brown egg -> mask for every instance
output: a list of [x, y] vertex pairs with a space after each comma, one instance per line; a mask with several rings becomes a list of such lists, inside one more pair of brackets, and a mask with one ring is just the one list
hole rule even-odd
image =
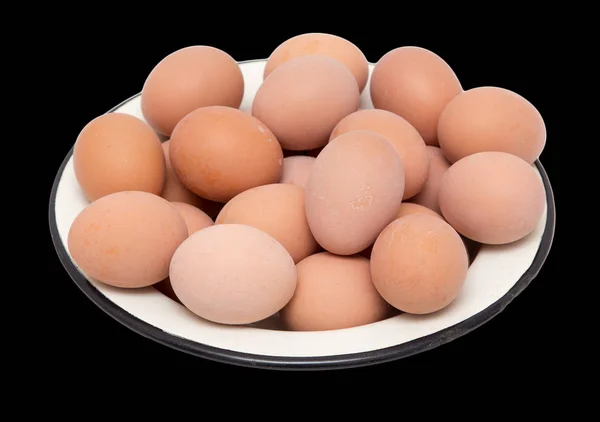
[[407, 202], [403, 202], [400, 206], [395, 218], [400, 218], [407, 215], [418, 214], [424, 214], [436, 217], [438, 218], [442, 218], [442, 216], [436, 212], [432, 210], [421, 205]]
[[375, 132], [386, 138], [392, 145], [401, 158], [405, 174], [405, 183], [403, 199], [407, 199], [417, 194], [426, 182], [429, 169], [429, 156], [424, 142], [417, 130], [403, 118], [386, 110], [370, 109], [356, 111], [341, 120], [332, 132], [330, 139], [333, 139], [344, 133], [354, 130], [367, 130]]
[[385, 300], [399, 310], [414, 314], [425, 314], [438, 311], [449, 305], [461, 290], [467, 275], [468, 263], [467, 251], [458, 233], [441, 218], [423, 214], [411, 214], [395, 220], [384, 229], [374, 244], [371, 256], [371, 273], [374, 285]]
[[80, 133], [74, 146], [73, 157], [75, 175], [84, 194], [91, 201], [116, 192], [134, 190], [147, 192], [159, 195], [163, 188], [165, 181], [165, 163], [159, 139], [150, 126], [134, 116], [120, 113], [109, 113], [98, 117], [87, 124]]
[[281, 65], [266, 78], [255, 96], [252, 107], [252, 115], [264, 122], [273, 132], [283, 147], [289, 150], [307, 150], [324, 146], [327, 142], [331, 131], [342, 118], [358, 109], [359, 103], [359, 93], [357, 84], [352, 74], [344, 65], [333, 59], [324, 56], [312, 55], [295, 58]]
[[461, 234], [480, 243], [489, 244], [505, 244], [521, 239], [531, 232], [540, 220], [545, 208], [545, 191], [541, 178], [530, 164], [515, 155], [503, 152], [481, 152], [463, 158], [452, 165], [445, 174], [440, 185], [439, 204], [444, 218]]
[[295, 263], [316, 252], [318, 245], [311, 232], [306, 219], [305, 210], [305, 193], [303, 188], [289, 184], [271, 184], [250, 189], [236, 196], [224, 206], [216, 220], [216, 224], [243, 224], [255, 227], [270, 235], [282, 244], [291, 255]]
[[322, 33], [306, 33], [289, 39], [282, 43], [273, 51], [266, 64], [264, 72], [265, 79], [271, 72], [282, 64], [290, 60], [298, 57], [317, 54], [329, 57], [338, 61], [347, 67], [354, 76], [358, 85], [359, 91], [363, 90], [366, 84], [368, 77], [368, 63], [366, 57], [358, 47], [349, 41], [341, 37], [330, 34]]
[[262, 231], [250, 226], [235, 224], [218, 224], [196, 232], [184, 241], [175, 253], [171, 261], [169, 278], [174, 291], [185, 307], [200, 317], [217, 323], [238, 325], [253, 323], [264, 319], [279, 311], [291, 298], [295, 290], [297, 281], [297, 272], [292, 258], [280, 243]]
[[184, 220], [179, 213], [170, 203], [159, 196], [144, 192], [126, 191], [104, 196], [86, 207], [75, 219], [69, 230], [68, 239], [68, 249], [73, 260], [83, 272], [99, 281], [116, 287], [133, 288], [145, 287], [156, 283], [167, 277], [171, 258], [176, 249], [188, 236], [188, 231]]
[[187, 114], [200, 107], [218, 105], [238, 108], [242, 101], [244, 90], [244, 79], [238, 64], [230, 55], [219, 49], [207, 46], [191, 46], [176, 51], [167, 56], [156, 65], [147, 78], [143, 87], [141, 97], [141, 107], [145, 119], [156, 131], [165, 135], [170, 135], [177, 123]]
[[427, 145], [438, 145], [437, 136], [437, 128], [439, 116], [449, 101], [462, 92], [462, 87], [454, 72], [442, 58], [427, 49], [409, 46], [397, 48], [384, 55], [375, 66], [371, 76], [370, 88], [371, 98], [375, 108], [387, 110], [400, 115], [416, 128]]
[[296, 290], [291, 300], [280, 312], [280, 316], [287, 329], [298, 331], [319, 331], [349, 328], [365, 325], [382, 320], [388, 316], [390, 311], [390, 306], [379, 294], [375, 288], [371, 279], [369, 260], [361, 256], [337, 256], [326, 252], [322, 252], [308, 257], [297, 264], [298, 281]]
[[201, 197], [218, 202], [225, 202], [247, 189], [266, 184], [277, 183], [281, 177], [283, 161], [282, 149], [272, 132], [262, 123], [251, 115], [229, 107], [213, 106], [198, 109], [189, 114], [177, 125], [170, 140], [170, 159], [178, 178], [184, 186]]
[[190, 235], [198, 231], [214, 224], [213, 220], [206, 214], [200, 209], [188, 204], [179, 202], [171, 202], [171, 205], [175, 207], [179, 211], [185, 222], [188, 230], [188, 234]]
[[439, 188], [443, 175], [450, 166], [450, 164], [443, 154], [442, 150], [438, 147], [432, 146], [427, 146], [427, 150], [429, 155], [430, 160], [429, 171], [426, 183], [418, 194], [410, 199], [410, 202], [422, 205], [438, 213], [440, 212], [438, 201]]
[[356, 130], [346, 133], [332, 140], [323, 150], [316, 159], [306, 189], [306, 214], [308, 223], [315, 238], [325, 250], [340, 255], [350, 255], [360, 252], [374, 242], [381, 230], [395, 218], [402, 199], [404, 187], [404, 172], [401, 161], [390, 143], [383, 137], [373, 132]]
[[171, 202], [181, 202], [189, 204], [196, 207], [201, 208], [204, 200], [186, 188], [179, 180], [171, 164], [169, 156], [169, 149], [170, 141], [162, 142], [163, 153], [165, 158], [166, 170], [166, 178], [164, 187], [161, 194], [163, 198]]
[[546, 128], [542, 116], [532, 104], [520, 95], [506, 89], [495, 87], [480, 87], [465, 91], [450, 102], [444, 110], [440, 117], [438, 129], [438, 135], [440, 146], [450, 162], [455, 162], [464, 157], [478, 152], [493, 151], [498, 151], [510, 153], [519, 157], [531, 164], [539, 157], [545, 147], [546, 139]]
[[291, 184], [305, 188], [313, 166], [315, 159], [314, 157], [306, 156], [292, 156], [290, 157], [286, 157], [283, 162], [283, 171], [280, 183]]

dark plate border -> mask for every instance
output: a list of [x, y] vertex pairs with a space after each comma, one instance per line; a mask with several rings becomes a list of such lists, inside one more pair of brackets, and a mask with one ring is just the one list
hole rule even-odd
[[[78, 270], [71, 260], [59, 236], [56, 220], [55, 205], [57, 189], [65, 167], [73, 152], [71, 148], [59, 168], [52, 187], [49, 205], [49, 223], [52, 240], [60, 261], [74, 282], [92, 302], [109, 315], [122, 324], [141, 335], [174, 349], [202, 358], [233, 365], [278, 370], [324, 370], [341, 369], [365, 366], [396, 360], [429, 350], [449, 342], [470, 332], [502, 312], [509, 303], [524, 290], [538, 274], [550, 251], [554, 236], [556, 220], [556, 212], [553, 191], [547, 174], [539, 160], [534, 163], [542, 178], [546, 192], [547, 210], [547, 219], [543, 235], [537, 252], [531, 265], [516, 283], [506, 294], [484, 310], [455, 325], [429, 335], [402, 344], [368, 352], [318, 357], [286, 357], [248, 354], [209, 346], [170, 334], [139, 319], [113, 303], [91, 284]], [[137, 93], [107, 112], [112, 112], [141, 94]], [[240, 64], [264, 60], [260, 59], [240, 62]]]

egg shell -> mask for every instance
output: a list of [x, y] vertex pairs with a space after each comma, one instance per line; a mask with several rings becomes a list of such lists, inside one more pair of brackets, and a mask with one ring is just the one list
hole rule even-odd
[[355, 78], [358, 85], [359, 91], [363, 90], [367, 82], [369, 72], [367, 59], [360, 49], [355, 45], [349, 41], [341, 37], [335, 35], [324, 33], [307, 33], [296, 36], [285, 41], [274, 50], [267, 61], [263, 75], [265, 79], [271, 72], [282, 64], [290, 60], [298, 57], [317, 54], [329, 57], [338, 61], [349, 69]]
[[85, 196], [91, 201], [116, 192], [135, 190], [160, 195], [165, 182], [165, 163], [159, 139], [150, 126], [136, 117], [121, 113], [109, 113], [95, 118], [85, 126], [78, 136], [74, 146], [73, 159], [75, 176]]
[[403, 199], [407, 199], [417, 194], [426, 182], [429, 170], [429, 157], [424, 141], [416, 129], [403, 118], [386, 110], [367, 109], [357, 111], [347, 116], [339, 122], [332, 132], [330, 139], [333, 139], [344, 133], [354, 130], [367, 130], [375, 132], [386, 138], [392, 145], [401, 158], [405, 174], [405, 185]]
[[188, 234], [190, 235], [202, 229], [214, 224], [213, 220], [205, 213], [198, 208], [188, 204], [179, 202], [171, 202], [171, 205], [175, 207], [179, 211], [185, 222], [188, 229]]
[[531, 164], [539, 157], [545, 147], [546, 139], [546, 129], [544, 121], [540, 113], [528, 100], [516, 93], [506, 89], [495, 87], [479, 87], [465, 91], [453, 99], [446, 107], [440, 117], [438, 128], [438, 135], [440, 146], [450, 162], [455, 162], [462, 158], [475, 153], [489, 151], [498, 151], [510, 153], [519, 157]]
[[157, 132], [169, 136], [179, 121], [189, 113], [198, 108], [208, 106], [219, 105], [238, 108], [242, 101], [244, 90], [244, 79], [238, 64], [229, 54], [217, 48], [206, 46], [190, 46], [176, 51], [163, 58], [151, 71], [144, 84], [141, 95], [141, 108], [145, 119]]
[[377, 322], [387, 317], [390, 312], [390, 306], [379, 294], [375, 288], [371, 279], [369, 260], [361, 256], [339, 256], [326, 252], [322, 252], [308, 257], [297, 264], [297, 287], [293, 297], [279, 313], [285, 328], [296, 331], [320, 331], [350, 328]]
[[446, 105], [455, 97], [462, 92], [462, 86], [451, 67], [439, 56], [431, 51], [420, 47], [407, 46], [394, 49], [383, 56], [376, 64], [371, 75], [370, 88], [371, 98], [375, 108], [387, 110], [399, 115], [412, 124], [418, 131], [427, 145], [438, 145], [437, 136], [437, 128], [439, 117]]
[[503, 152], [481, 152], [463, 158], [455, 163], [446, 171], [440, 186], [439, 203], [443, 216], [459, 233], [475, 241], [486, 244], [506, 244], [523, 238], [533, 230], [544, 212], [545, 204], [545, 190], [541, 178], [530, 164], [515, 155]]
[[68, 236], [68, 249], [73, 260], [83, 272], [99, 281], [116, 287], [135, 288], [150, 286], [162, 280], [168, 276], [170, 260], [177, 247], [188, 237], [188, 231], [185, 222], [178, 211], [167, 201], [156, 195], [144, 192], [132, 191], [124, 191], [105, 196], [92, 203], [81, 211], [71, 225]]
[[296, 263], [317, 251], [318, 245], [311, 232], [306, 219], [305, 208], [305, 192], [303, 188], [289, 184], [271, 184], [250, 189], [236, 196], [224, 206], [216, 220], [216, 224], [245, 224], [259, 229], [270, 235], [284, 246]]
[[172, 165], [178, 178], [185, 187], [201, 197], [218, 202], [226, 202], [238, 194], [253, 187], [279, 182], [282, 172], [283, 156], [281, 147], [270, 129], [253, 116], [233, 108], [218, 106], [198, 108], [182, 119], [173, 132], [170, 142], [169, 152]]
[[290, 157], [286, 157], [283, 162], [283, 171], [280, 183], [291, 184], [305, 188], [307, 184], [315, 159], [314, 157], [306, 156], [292, 156]]
[[180, 301], [191, 311], [204, 319], [218, 323], [236, 325], [253, 323], [264, 319], [279, 311], [291, 298], [296, 288], [297, 278], [296, 268], [290, 255], [280, 243], [262, 231], [250, 226], [235, 224], [218, 224], [204, 229], [193, 234], [182, 243], [172, 258], [169, 275], [172, 287]]
[[333, 59], [323, 56], [311, 55], [292, 59], [281, 65], [268, 76], [258, 90], [252, 104], [252, 114], [267, 125], [277, 137], [283, 148], [290, 150], [308, 150], [324, 146], [327, 142], [331, 131], [342, 118], [358, 109], [360, 99], [358, 87], [353, 75], [344, 65]]
[[382, 231], [374, 244], [370, 260], [373, 283], [378, 291], [386, 301], [399, 310], [414, 314], [425, 314], [438, 311], [449, 305], [456, 297], [464, 284], [468, 267], [468, 257], [466, 249], [458, 233], [441, 218], [423, 214], [411, 214], [395, 220]]
[[402, 199], [404, 188], [404, 172], [400, 158], [391, 145], [384, 137], [373, 132], [356, 130], [346, 133], [332, 140], [323, 150], [316, 159], [306, 189], [306, 209], [307, 221], [316, 240], [327, 251], [341, 255], [350, 255], [360, 252], [374, 242], [381, 230], [395, 218]]
[[439, 203], [438, 205], [439, 188], [442, 177], [451, 164], [445, 157], [442, 151], [439, 147], [431, 146], [426, 146], [430, 161], [429, 170], [426, 182], [420, 192], [415, 196], [410, 198], [410, 202], [422, 205], [438, 213], [440, 213]]

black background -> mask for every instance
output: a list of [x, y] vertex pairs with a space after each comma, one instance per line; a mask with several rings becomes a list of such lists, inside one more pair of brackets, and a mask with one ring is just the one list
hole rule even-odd
[[[495, 85], [516, 91], [532, 102], [544, 116], [548, 134], [547, 146], [541, 158], [559, 200], [558, 146], [564, 129], [558, 113], [556, 92], [547, 88], [547, 81], [556, 77], [555, 47], [545, 27], [535, 26], [531, 21], [517, 22], [514, 18], [495, 24], [484, 22], [478, 26], [451, 24], [443, 28], [433, 28], [430, 23], [418, 23], [409, 28], [400, 23], [365, 28], [353, 21], [344, 28], [334, 24], [292, 26], [286, 21], [285, 29], [276, 29], [263, 18], [247, 24], [209, 29], [205, 18], [195, 25], [182, 27], [173, 26], [140, 25], [130, 29], [110, 30], [106, 21], [96, 26], [87, 21], [70, 31], [61, 42], [68, 48], [56, 50], [53, 60], [61, 66], [53, 85], [55, 97], [68, 106], [54, 123], [62, 127], [46, 160], [49, 166], [47, 193], [63, 158], [86, 123], [141, 90], [146, 76], [157, 62], [176, 49], [195, 44], [211, 45], [225, 50], [237, 60], [265, 58], [285, 39], [304, 32], [329, 32], [345, 37], [360, 47], [370, 62], [375, 62], [390, 49], [405, 45], [416, 45], [430, 49], [442, 56], [455, 71], [465, 89], [483, 85]], [[422, 371], [427, 369], [441, 375], [449, 368], [457, 368], [462, 371], [497, 372], [509, 367], [512, 373], [528, 374], [532, 371], [547, 370], [547, 362], [558, 358], [564, 352], [555, 340], [555, 304], [560, 298], [559, 284], [553, 278], [559, 269], [560, 217], [559, 213], [558, 230], [550, 255], [538, 278], [498, 316], [472, 333], [431, 351], [398, 361], [366, 368], [333, 372], [327, 375], [403, 374], [410, 370]], [[86, 378], [116, 374], [125, 366], [131, 370], [152, 368], [152, 371], [171, 373], [216, 370], [226, 375], [259, 376], [306, 376], [235, 367], [207, 361], [175, 351], [146, 339], [124, 327], [100, 310], [80, 292], [61, 266], [48, 235], [48, 277], [53, 283], [52, 311], [44, 317], [52, 328], [54, 364], [66, 369], [86, 367]]]

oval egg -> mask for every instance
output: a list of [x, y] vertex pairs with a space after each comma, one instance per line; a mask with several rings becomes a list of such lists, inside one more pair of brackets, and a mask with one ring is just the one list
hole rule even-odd
[[479, 87], [465, 91], [453, 99], [446, 107], [440, 117], [438, 129], [438, 135], [440, 146], [450, 162], [455, 162], [464, 157], [475, 153], [489, 151], [497, 151], [510, 153], [519, 157], [531, 164], [539, 157], [543, 150], [546, 142], [546, 129], [544, 121], [538, 110], [528, 101], [518, 94], [506, 89], [495, 87]]
[[535, 228], [545, 209], [545, 190], [541, 178], [530, 164], [515, 155], [503, 152], [481, 152], [463, 158], [452, 165], [446, 172], [441, 183], [439, 195], [439, 204], [444, 217], [459, 233], [475, 241], [486, 244], [506, 244], [523, 238]]
[[252, 115], [262, 121], [273, 131], [283, 148], [290, 150], [307, 150], [325, 146], [333, 129], [342, 118], [358, 109], [359, 103], [359, 90], [353, 75], [345, 66], [333, 59], [324, 56], [312, 55], [295, 58], [281, 65], [266, 78], [256, 93], [252, 107]]
[[306, 156], [291, 156], [285, 158], [283, 162], [283, 171], [280, 183], [291, 184], [305, 188], [309, 178], [315, 159], [314, 157]]
[[213, 220], [205, 213], [198, 208], [193, 206], [186, 203], [176, 202], [171, 202], [171, 205], [176, 208], [183, 218], [186, 224], [188, 231], [189, 235], [214, 224]]
[[426, 146], [430, 161], [429, 170], [426, 182], [420, 192], [415, 196], [410, 199], [410, 202], [422, 205], [440, 214], [439, 202], [438, 204], [439, 189], [443, 175], [450, 166], [450, 164], [439, 147], [431, 146]]
[[173, 132], [170, 142], [170, 159], [178, 178], [185, 187], [201, 197], [218, 202], [226, 202], [241, 192], [257, 186], [279, 182], [282, 173], [283, 157], [282, 149], [274, 135], [264, 124], [254, 117], [237, 109], [218, 106], [198, 108], [182, 119]]
[[462, 92], [462, 87], [452, 68], [438, 55], [424, 48], [408, 46], [397, 48], [387, 53], [377, 62], [371, 75], [370, 88], [371, 98], [375, 108], [387, 110], [399, 115], [405, 119], [416, 128], [427, 145], [438, 145], [437, 136], [437, 128], [439, 117], [445, 107], [451, 100]]
[[103, 283], [118, 287], [135, 288], [150, 286], [168, 277], [170, 259], [178, 246], [187, 238], [188, 232], [185, 221], [180, 214], [170, 203], [159, 196], [144, 192], [126, 191], [105, 196], [87, 206], [74, 220], [69, 231], [67, 243], [72, 259], [83, 272]]
[[314, 237], [325, 250], [340, 255], [349, 255], [357, 253], [371, 245], [382, 229], [393, 220], [401, 203], [404, 190], [404, 171], [400, 158], [390, 143], [382, 136], [369, 131], [350, 131], [334, 139], [324, 148], [316, 159], [306, 189], [306, 210], [307, 220]]
[[238, 64], [230, 55], [219, 49], [208, 46], [190, 46], [173, 52], [160, 61], [151, 71], [144, 84], [141, 95], [141, 107], [145, 120], [158, 132], [164, 135], [170, 136], [177, 123], [187, 114], [200, 107], [218, 105], [236, 108], [240, 106], [244, 91], [244, 79]]
[[270, 236], [260, 230], [250, 226], [235, 224], [219, 224], [204, 229], [193, 234], [182, 243], [172, 257], [169, 275], [174, 292], [186, 308], [204, 319], [221, 324], [239, 325], [257, 322], [273, 315], [289, 302], [295, 291], [297, 280], [296, 268], [291, 257], [282, 245]]
[[165, 163], [159, 139], [150, 126], [136, 117], [121, 113], [109, 113], [95, 118], [85, 126], [78, 136], [73, 149], [73, 162], [76, 179], [88, 200], [93, 201], [109, 194], [124, 191], [141, 191], [160, 195], [165, 182]]

